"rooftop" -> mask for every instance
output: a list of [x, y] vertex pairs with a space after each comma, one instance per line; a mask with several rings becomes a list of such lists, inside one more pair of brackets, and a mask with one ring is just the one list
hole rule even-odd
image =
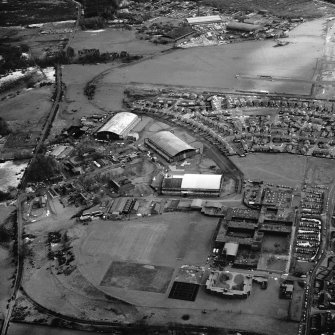
[[114, 133], [118, 135], [122, 135], [125, 130], [139, 117], [137, 115], [129, 112], [120, 112], [115, 115], [104, 124], [98, 131], [98, 133], [105, 132], [109, 132]]
[[169, 131], [160, 131], [151, 136], [149, 139], [156, 146], [160, 148], [164, 151], [170, 156], [172, 157], [184, 151], [191, 150], [195, 150], [193, 147], [183, 141], [175, 135]]
[[220, 188], [221, 183], [222, 175], [208, 174], [185, 174], [183, 178], [183, 180], [181, 186], [182, 189], [198, 189], [215, 190], [219, 190]]

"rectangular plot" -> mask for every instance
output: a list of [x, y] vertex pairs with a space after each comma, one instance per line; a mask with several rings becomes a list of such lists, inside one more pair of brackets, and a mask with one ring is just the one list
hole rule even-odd
[[112, 263], [103, 278], [100, 284], [102, 286], [111, 286], [133, 290], [145, 291], [159, 293], [165, 293], [172, 277], [174, 269], [170, 267], [149, 265], [150, 264], [144, 264], [125, 262], [116, 262], [118, 261]]
[[195, 301], [199, 289], [199, 285], [198, 284], [179, 282], [174, 282], [169, 295], [169, 298], [182, 300], [191, 301]]

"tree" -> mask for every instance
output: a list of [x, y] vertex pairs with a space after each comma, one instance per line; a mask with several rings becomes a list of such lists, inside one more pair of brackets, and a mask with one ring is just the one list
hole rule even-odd
[[75, 56], [75, 52], [73, 48], [69, 46], [68, 46], [66, 50], [66, 56], [71, 59], [72, 58]]
[[57, 163], [52, 157], [40, 155], [37, 155], [36, 159], [33, 161], [29, 168], [27, 172], [27, 180], [30, 182], [37, 182], [44, 181], [58, 174], [59, 172], [58, 164]]
[[9, 134], [10, 132], [10, 130], [6, 121], [1, 117], [0, 118], [0, 134], [1, 136], [5, 136]]

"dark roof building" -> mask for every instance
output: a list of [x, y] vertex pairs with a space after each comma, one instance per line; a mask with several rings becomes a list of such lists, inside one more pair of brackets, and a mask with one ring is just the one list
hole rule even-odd
[[177, 161], [185, 159], [194, 155], [197, 153], [197, 150], [188, 144], [183, 141], [175, 135], [169, 131], [161, 131], [156, 133], [150, 137], [145, 139], [145, 144], [169, 162]]

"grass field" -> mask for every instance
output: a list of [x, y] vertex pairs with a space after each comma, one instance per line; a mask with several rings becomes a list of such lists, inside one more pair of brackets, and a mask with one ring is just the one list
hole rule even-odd
[[[103, 286], [106, 282], [111, 283], [111, 273], [115, 273], [113, 269], [116, 265], [120, 270], [123, 266], [124, 271], [117, 271], [124, 284], [116, 284], [120, 286], [127, 286], [127, 280], [131, 291], [122, 290], [124, 299], [129, 298], [137, 304], [144, 304], [162, 299], [161, 295], [143, 294], [139, 279], [142, 275], [152, 278], [151, 283], [142, 283], [143, 288], [152, 292], [159, 291], [166, 292], [166, 282], [159, 277], [164, 276], [168, 282], [171, 276], [170, 269], [176, 269], [181, 264], [204, 265], [210, 248], [211, 237], [217, 223], [217, 219], [204, 217], [199, 213], [172, 213], [120, 222], [100, 222], [89, 227], [86, 237], [81, 239], [80, 246], [77, 250], [78, 267], [83, 274], [95, 285], [107, 292], [120, 294], [121, 290], [111, 286]], [[136, 267], [136, 264], [143, 265], [153, 266], [156, 272], [154, 276], [142, 269], [137, 278], [133, 278], [137, 272], [127, 271], [132, 267]], [[157, 281], [157, 288], [153, 289], [155, 281]], [[128, 277], [124, 274], [128, 272]]]
[[75, 38], [71, 43], [71, 48], [72, 46], [77, 53], [78, 50], [85, 49], [96, 48], [100, 50], [100, 52], [117, 52], [126, 51], [131, 54], [135, 54], [146, 55], [168, 49], [170, 46], [155, 44], [145, 40], [140, 40], [136, 38], [134, 30], [128, 30], [109, 28], [98, 30], [77, 31]]
[[335, 175], [334, 162], [333, 160], [311, 157], [309, 157], [307, 161], [306, 174], [306, 182], [318, 185], [323, 184], [327, 185], [333, 183], [335, 180]]
[[259, 153], [248, 155], [242, 158], [236, 156], [230, 157], [235, 164], [244, 172], [246, 179], [257, 180], [262, 180], [269, 183], [293, 186], [299, 185], [303, 182], [307, 157], [287, 154], [264, 154]]
[[158, 266], [126, 262], [113, 262], [107, 271], [100, 285], [103, 286], [112, 286], [130, 290], [149, 291], [147, 292], [165, 293], [171, 279], [174, 269], [170, 267]]
[[37, 121], [39, 120], [48, 113], [51, 107], [51, 103], [52, 87], [43, 87], [41, 88], [37, 88], [20, 94], [14, 97], [1, 102], [1, 107], [0, 116], [9, 121], [13, 121], [17, 120], [22, 121]]

